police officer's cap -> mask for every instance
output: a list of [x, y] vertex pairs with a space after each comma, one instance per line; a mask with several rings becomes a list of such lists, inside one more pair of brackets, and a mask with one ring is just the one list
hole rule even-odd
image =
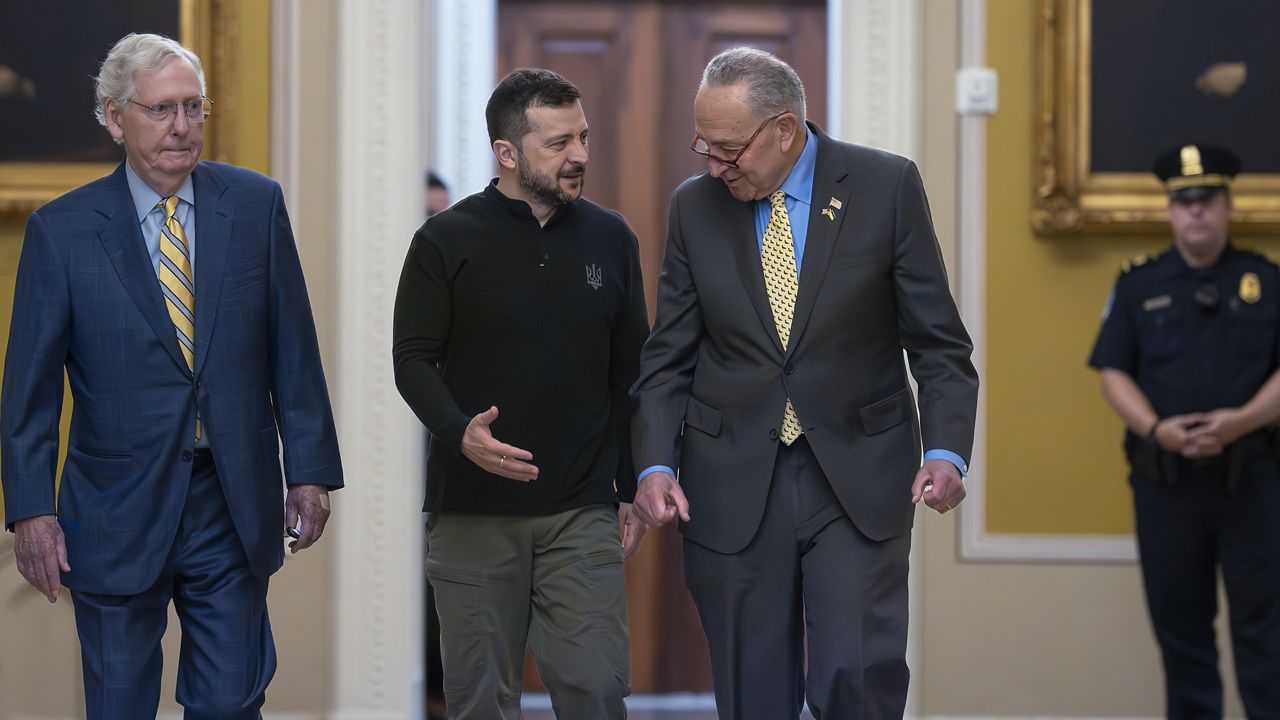
[[1231, 181], [1241, 168], [1240, 158], [1225, 148], [1202, 144], [1186, 144], [1174, 148], [1163, 154], [1156, 160], [1153, 170], [1165, 186], [1171, 200], [1186, 202], [1207, 198], [1229, 188]]

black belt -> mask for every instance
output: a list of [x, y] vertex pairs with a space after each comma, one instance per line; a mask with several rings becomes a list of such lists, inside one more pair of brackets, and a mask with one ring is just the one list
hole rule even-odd
[[1216, 457], [1191, 460], [1156, 448], [1159, 465], [1157, 480], [1160, 484], [1172, 485], [1182, 481], [1222, 481], [1228, 493], [1234, 493], [1239, 487], [1241, 476], [1246, 459], [1259, 456], [1268, 452], [1273, 452], [1273, 430], [1267, 429], [1248, 434], [1225, 448], [1222, 454]]

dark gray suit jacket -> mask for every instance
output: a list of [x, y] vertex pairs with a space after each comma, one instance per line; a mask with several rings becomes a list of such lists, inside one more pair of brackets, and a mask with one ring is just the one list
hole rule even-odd
[[[765, 291], [752, 205], [733, 199], [722, 181], [705, 174], [687, 180], [673, 193], [655, 326], [642, 354], [640, 377], [632, 390], [638, 404], [632, 431], [636, 468], [662, 464], [677, 468], [693, 519], [680, 527], [687, 538], [720, 552], [739, 552], [750, 542], [762, 517], [778, 446], [777, 434], [787, 397], [791, 399], [811, 447], [850, 519], [869, 538], [877, 541], [909, 532], [914, 516], [910, 490], [923, 447], [949, 450], [970, 457], [979, 381], [970, 359], [972, 345], [952, 299], [920, 175], [911, 160], [834, 140], [810, 125], [819, 139], [810, 221], [789, 348], [782, 348]], [[919, 388], [919, 415], [908, 381], [904, 350]], [[834, 220], [821, 212], [831, 207]]]

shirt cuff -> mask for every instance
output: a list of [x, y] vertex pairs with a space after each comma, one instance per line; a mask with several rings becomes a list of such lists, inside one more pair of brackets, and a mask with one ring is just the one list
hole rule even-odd
[[637, 478], [637, 485], [641, 481], [648, 475], [659, 471], [668, 473], [674, 477], [676, 472], [671, 467], [663, 465], [653, 465], [640, 472]]
[[962, 477], [967, 477], [969, 468], [964, 458], [957, 454], [948, 450], [942, 449], [931, 449], [924, 453], [924, 460], [927, 461], [936, 459], [945, 460], [956, 466]]

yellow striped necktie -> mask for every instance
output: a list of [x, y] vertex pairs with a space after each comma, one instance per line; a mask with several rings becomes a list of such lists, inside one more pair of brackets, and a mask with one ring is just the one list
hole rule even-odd
[[[190, 371], [194, 371], [195, 336], [194, 332], [195, 312], [194, 278], [187, 236], [176, 214], [180, 199], [175, 195], [164, 199], [156, 206], [164, 211], [164, 221], [161, 228], [159, 277], [168, 313], [174, 325], [180, 348]], [[197, 440], [201, 434], [201, 424], [198, 418], [195, 433]]]
[[[770, 195], [771, 213], [762, 244], [761, 257], [766, 288], [778, 333], [784, 350], [788, 345], [798, 290], [798, 279], [795, 253], [789, 218], [785, 205], [785, 193], [779, 190]], [[803, 432], [796, 413], [788, 397], [780, 430], [780, 437], [784, 444], [791, 445]]]

